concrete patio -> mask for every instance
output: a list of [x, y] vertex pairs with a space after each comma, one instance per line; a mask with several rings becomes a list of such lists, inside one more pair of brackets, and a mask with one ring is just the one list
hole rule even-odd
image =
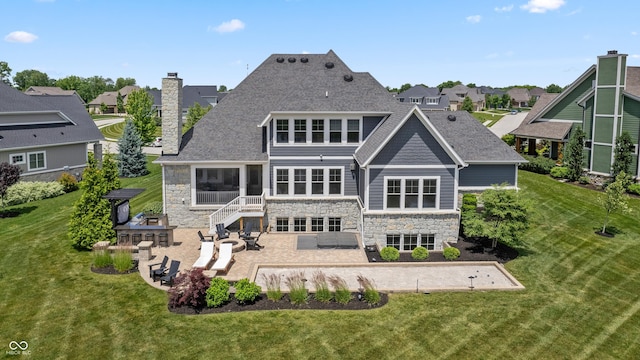
[[[378, 289], [387, 292], [415, 292], [477, 290], [519, 290], [525, 288], [497, 262], [395, 263], [369, 263], [364, 249], [327, 249], [297, 250], [297, 239], [300, 234], [286, 233], [265, 233], [260, 236], [259, 242], [263, 247], [260, 251], [238, 249], [234, 254], [234, 261], [226, 274], [207, 270], [204, 275], [222, 277], [232, 282], [244, 278], [255, 281], [265, 289], [264, 276], [274, 273], [283, 277], [294, 271], [303, 271], [308, 276], [321, 269], [326, 275], [336, 274], [344, 278], [352, 290], [358, 289], [357, 275], [362, 275], [374, 281]], [[171, 260], [180, 260], [180, 271], [189, 270], [200, 255], [199, 247], [201, 243], [197, 231], [207, 234], [208, 229], [175, 229], [174, 234], [174, 245], [169, 247], [152, 247], [152, 258], [139, 264], [140, 274], [145, 281], [158, 289], [167, 290], [168, 286], [161, 286], [159, 281], [154, 282], [149, 276], [148, 265], [160, 262], [165, 255]], [[229, 240], [238, 240], [238, 233], [231, 233]]]

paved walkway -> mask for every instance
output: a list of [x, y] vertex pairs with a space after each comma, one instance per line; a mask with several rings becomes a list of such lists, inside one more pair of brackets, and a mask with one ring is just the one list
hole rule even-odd
[[[378, 289], [384, 291], [418, 291], [423, 292], [449, 290], [470, 290], [472, 280], [468, 276], [477, 276], [473, 280], [474, 290], [509, 290], [524, 289], [522, 285], [505, 270], [501, 264], [490, 262], [418, 263], [369, 263], [363, 249], [296, 250], [297, 234], [267, 233], [261, 235], [259, 243], [265, 247], [258, 251], [248, 251], [244, 250], [234, 253], [235, 260], [226, 274], [216, 274], [211, 271], [204, 271], [207, 276], [218, 276], [233, 281], [245, 278], [255, 281], [265, 289], [264, 278], [273, 273], [282, 278], [282, 288], [285, 289], [284, 278], [296, 271], [303, 271], [306, 277], [310, 278], [314, 272], [321, 270], [325, 275], [337, 275], [346, 280], [349, 287], [354, 291], [358, 289], [357, 276], [362, 275], [373, 281]], [[160, 262], [164, 256], [181, 261], [180, 271], [190, 269], [200, 254], [199, 249], [200, 241], [196, 231], [201, 230], [205, 235], [209, 229], [175, 229], [174, 234], [174, 245], [166, 248], [158, 247], [152, 248], [153, 259], [139, 263], [140, 274], [145, 281], [156, 288], [166, 290], [168, 286], [161, 286], [159, 281], [155, 282], [149, 277], [148, 264]], [[231, 233], [231, 239], [237, 238], [237, 234]]]
[[[117, 154], [118, 150], [117, 139], [106, 139], [100, 142], [103, 148], [103, 152], [109, 151], [109, 153], [113, 154]], [[96, 125], [99, 129], [118, 123], [125, 121], [125, 117], [115, 117], [109, 119], [95, 120]], [[143, 153], [148, 154], [157, 155], [161, 155], [162, 151], [162, 147], [151, 147], [143, 146], [142, 149]], [[89, 144], [88, 150], [93, 152], [93, 146]]]
[[501, 137], [517, 128], [525, 118], [528, 112], [519, 112], [513, 115], [509, 113], [505, 114], [502, 118], [491, 127], [489, 129], [496, 135], [501, 138]]

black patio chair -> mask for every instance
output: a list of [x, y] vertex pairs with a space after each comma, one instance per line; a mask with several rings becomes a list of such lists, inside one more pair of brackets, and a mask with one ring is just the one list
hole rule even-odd
[[[163, 276], [167, 270], [168, 257], [164, 255], [163, 261], [159, 263], [149, 264], [149, 275], [151, 279], [155, 282], [159, 276]], [[157, 268], [153, 268], [157, 266], [159, 267]]]
[[171, 287], [173, 285], [173, 281], [178, 274], [179, 270], [180, 261], [174, 260], [172, 260], [168, 271], [165, 275], [160, 278], [160, 284], [163, 285], [167, 284]]
[[[201, 242], [208, 241], [214, 241], [214, 237], [215, 236], [211, 235], [204, 236], [200, 230], [199, 229], [198, 233]], [[210, 240], [206, 239], [209, 238], [210, 238]]]
[[245, 239], [249, 237], [251, 237], [252, 228], [253, 226], [252, 222], [247, 221], [243, 230], [240, 230], [238, 233], [240, 239]]
[[245, 247], [246, 250], [259, 250], [265, 247], [257, 243], [262, 233], [259, 233], [257, 237], [247, 236], [244, 238], [246, 246]]
[[225, 228], [223, 223], [218, 223], [220, 224], [216, 224], [216, 232], [219, 240], [221, 239], [225, 239], [229, 238], [230, 234], [231, 233], [227, 230]]

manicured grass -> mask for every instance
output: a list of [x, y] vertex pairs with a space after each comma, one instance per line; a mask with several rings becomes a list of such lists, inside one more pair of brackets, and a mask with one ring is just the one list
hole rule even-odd
[[118, 118], [118, 116], [113, 114], [106, 114], [108, 115], [100, 114], [91, 114], [92, 119], [97, 120], [109, 119]]
[[[107, 126], [100, 129], [104, 137], [110, 139], [119, 139], [122, 135], [125, 125], [125, 121]], [[154, 135], [158, 137], [162, 136], [162, 130], [161, 126], [157, 126]]]
[[[391, 294], [389, 303], [382, 308], [364, 311], [292, 311], [252, 312], [198, 316], [180, 316], [167, 312], [165, 292], [149, 287], [138, 274], [111, 276], [94, 274], [90, 270], [90, 253], [73, 251], [66, 235], [66, 226], [72, 203], [80, 196], [78, 191], [61, 197], [15, 207], [23, 212], [18, 218], [0, 219], [0, 343], [7, 345], [11, 341], [27, 341], [33, 358], [263, 358], [267, 359], [370, 358], [422, 358], [629, 359], [640, 357], [640, 252], [638, 213], [640, 201], [632, 200], [633, 213], [613, 216], [610, 223], [619, 233], [613, 238], [601, 238], [593, 232], [601, 224], [604, 214], [595, 201], [599, 194], [536, 174], [520, 172], [520, 187], [537, 202], [533, 225], [526, 235], [528, 246], [520, 257], [505, 267], [526, 286], [527, 290], [510, 292], [470, 292], [419, 294]], [[156, 200], [162, 178], [156, 166], [148, 177], [123, 181], [127, 187], [154, 187], [149, 198], [135, 197], [132, 208], [142, 206], [142, 201]]]
[[490, 127], [502, 118], [504, 116], [501, 114], [488, 113], [480, 112], [474, 112], [470, 114], [484, 124], [487, 120], [492, 122], [487, 125], [487, 127]]

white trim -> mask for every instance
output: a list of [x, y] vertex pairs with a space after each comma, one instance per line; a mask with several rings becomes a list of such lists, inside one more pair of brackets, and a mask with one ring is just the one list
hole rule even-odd
[[[305, 115], [300, 116], [289, 116], [273, 117], [272, 120], [274, 124], [274, 136], [270, 142], [271, 146], [277, 147], [284, 146], [350, 146], [359, 147], [363, 142], [363, 116], [339, 116], [329, 117], [331, 116], [316, 117]], [[313, 120], [324, 120], [323, 131], [323, 142], [313, 142], [313, 132], [312, 130]], [[331, 132], [330, 128], [331, 120], [341, 120], [341, 142], [331, 142], [330, 139]], [[348, 142], [348, 136], [349, 132], [348, 127], [349, 120], [358, 120], [358, 142]], [[305, 128], [305, 142], [295, 142], [295, 136], [296, 132], [295, 125], [297, 120], [304, 120]], [[278, 142], [278, 133], [277, 125], [280, 120], [287, 121], [287, 142]]]
[[435, 214], [459, 214], [459, 211], [455, 209], [440, 209], [436, 210], [430, 209], [419, 209], [415, 211], [410, 211], [406, 209], [401, 209], [397, 210], [367, 210], [363, 213], [366, 215], [390, 215], [407, 214], [411, 215], [420, 214], [424, 215]]
[[365, 168], [364, 175], [365, 173], [364, 185], [365, 189], [364, 202], [364, 206], [362, 210], [362, 212], [368, 210], [370, 206], [369, 202], [370, 196], [370, 170], [369, 168]]
[[388, 116], [390, 114], [388, 111], [384, 112], [379, 112], [375, 111], [371, 112], [353, 111], [328, 112], [324, 111], [306, 111], [302, 112], [298, 111], [272, 111], [256, 126], [261, 127], [265, 126], [272, 120], [279, 116], [292, 118], [295, 117], [304, 117], [306, 118], [316, 116], [321, 116], [327, 119], [332, 117], [334, 118], [352, 116], [360, 116], [361, 118], [365, 116], [375, 116], [384, 115]]
[[[42, 170], [46, 170], [47, 168], [47, 161], [46, 150], [43, 150], [39, 151], [27, 152], [27, 168], [29, 172], [34, 171]], [[43, 167], [31, 168], [31, 163], [30, 158], [32, 154], [43, 154]]]
[[[273, 182], [274, 193], [273, 197], [278, 199], [291, 198], [299, 199], [300, 198], [319, 198], [326, 199], [332, 197], [343, 198], [345, 185], [345, 173], [344, 166], [273, 166]], [[316, 170], [321, 168], [323, 171], [323, 194], [312, 194], [312, 170]], [[305, 170], [305, 194], [295, 194], [295, 170]], [[340, 194], [330, 194], [329, 191], [331, 183], [330, 180], [330, 170], [340, 170]], [[278, 194], [278, 170], [287, 170], [287, 178], [288, 190], [287, 194]]]
[[501, 160], [493, 161], [467, 161], [468, 166], [469, 165], [512, 165], [517, 167], [517, 165], [523, 163], [527, 162], [527, 160], [523, 159], [520, 161], [511, 160], [507, 160], [499, 161]]
[[227, 160], [217, 160], [213, 161], [209, 160], [194, 161], [188, 160], [190, 161], [160, 161], [156, 160], [152, 163], [162, 164], [177, 165], [205, 165], [205, 167], [214, 167], [219, 164], [223, 164], [230, 165], [237, 164], [237, 166], [252, 165], [263, 165], [268, 164], [268, 161], [255, 161], [253, 160], [249, 161]]
[[[167, 190], [166, 181], [166, 169], [164, 165], [161, 165], [162, 171], [162, 189], [163, 209], [163, 213], [167, 213], [167, 206], [165, 199], [167, 199], [166, 194], [166, 188]], [[192, 202], [191, 200], [190, 203]]]
[[[10, 153], [9, 156], [9, 163], [12, 165], [17, 165], [26, 164], [27, 162], [27, 160], [26, 153], [22, 152], [23, 153]], [[20, 156], [22, 157], [22, 161], [17, 162], [13, 162], [13, 157], [16, 156]]]
[[[441, 176], [383, 176], [383, 209], [388, 212], [402, 211], [415, 212], [421, 212], [427, 210], [440, 210], [440, 196]], [[401, 180], [400, 187], [400, 208], [389, 208], [387, 203], [388, 199], [388, 180]], [[417, 195], [418, 199], [418, 203], [416, 208], [405, 208], [406, 192], [406, 180], [418, 180], [418, 191]], [[435, 207], [431, 208], [423, 208], [424, 186], [424, 180], [436, 180]]]
[[246, 164], [241, 163], [231, 164], [219, 164], [211, 163], [206, 166], [202, 166], [202, 164], [194, 164], [190, 166], [190, 194], [191, 198], [190, 205], [191, 207], [206, 206], [204, 207], [219, 206], [216, 204], [196, 204], [197, 198], [197, 188], [196, 179], [197, 181], [196, 169], [238, 169], [238, 186], [239, 196], [242, 196], [246, 194], [246, 181], [242, 181], [246, 179], [245, 175], [246, 171]]
[[320, 195], [312, 196], [291, 196], [275, 195], [265, 196], [265, 200], [280, 201], [333, 201], [338, 200], [351, 201], [355, 201], [359, 199], [359, 197], [355, 195], [340, 196], [333, 194], [330, 196], [318, 196]]
[[596, 175], [606, 176], [608, 177], [612, 175], [610, 173], [606, 173], [594, 171], [591, 171], [588, 173]]
[[104, 140], [88, 140], [86, 141], [69, 142], [61, 143], [44, 144], [42, 145], [30, 146], [12, 147], [4, 149], [3, 150], [17, 151], [20, 150], [39, 149], [43, 149], [62, 146], [71, 145], [78, 145], [80, 144], [88, 146], [90, 144], [94, 144]]
[[354, 156], [328, 156], [320, 154], [319, 155], [313, 156], [272, 156], [270, 160], [272, 161], [275, 160], [316, 160], [320, 159], [320, 155], [322, 155], [322, 160], [352, 160]]
[[457, 165], [453, 164], [454, 165], [370, 165], [366, 168], [375, 169], [446, 169], [457, 168]]

